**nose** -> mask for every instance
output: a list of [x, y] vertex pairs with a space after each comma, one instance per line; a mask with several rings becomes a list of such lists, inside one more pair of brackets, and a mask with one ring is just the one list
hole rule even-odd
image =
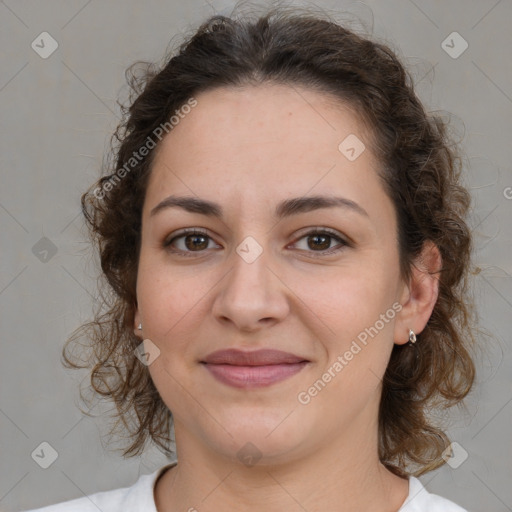
[[220, 282], [213, 306], [213, 315], [219, 321], [226, 324], [230, 323], [240, 331], [253, 332], [280, 322], [286, 317], [289, 311], [288, 290], [278, 272], [270, 267], [275, 266], [271, 264], [267, 248], [253, 261], [247, 260], [234, 250], [226, 263], [231, 269]]

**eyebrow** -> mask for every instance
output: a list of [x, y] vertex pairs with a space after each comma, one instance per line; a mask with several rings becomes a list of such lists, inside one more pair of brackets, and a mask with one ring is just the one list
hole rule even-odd
[[[288, 199], [281, 202], [276, 206], [275, 216], [280, 219], [298, 214], [326, 208], [341, 207], [369, 218], [368, 213], [358, 204], [350, 199], [336, 196], [323, 196], [318, 195]], [[223, 218], [223, 208], [217, 203], [195, 197], [187, 196], [175, 196], [171, 195], [163, 200], [150, 211], [150, 218], [165, 209], [176, 207], [191, 213], [196, 213], [212, 217], [219, 218]]]

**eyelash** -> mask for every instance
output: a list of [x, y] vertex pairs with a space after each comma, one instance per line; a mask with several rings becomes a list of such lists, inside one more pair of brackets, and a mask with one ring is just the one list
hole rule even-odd
[[[347, 247], [352, 247], [352, 244], [339, 236], [336, 232], [326, 228], [316, 228], [305, 233], [293, 243], [296, 243], [304, 238], [316, 235], [325, 235], [338, 241], [341, 245], [336, 248], [323, 251], [305, 251], [312, 253], [313, 257], [327, 256], [340, 251]], [[166, 239], [163, 243], [163, 247], [171, 252], [171, 253], [186, 257], [194, 257], [194, 253], [199, 253], [207, 251], [187, 251], [172, 249], [171, 244], [178, 239], [191, 235], [200, 235], [212, 240], [208, 233], [200, 228], [186, 228], [177, 233], [171, 238]]]

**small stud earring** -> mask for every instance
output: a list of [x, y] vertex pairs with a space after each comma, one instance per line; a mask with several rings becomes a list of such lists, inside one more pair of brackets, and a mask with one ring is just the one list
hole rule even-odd
[[415, 343], [416, 341], [416, 336], [414, 332], [410, 329], [409, 330], [409, 342], [411, 345]]
[[138, 330], [142, 330], [142, 325], [143, 324], [139, 323], [138, 328]]

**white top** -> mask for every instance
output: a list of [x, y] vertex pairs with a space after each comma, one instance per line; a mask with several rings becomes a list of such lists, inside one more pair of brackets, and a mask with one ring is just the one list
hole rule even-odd
[[[150, 474], [140, 476], [136, 483], [131, 486], [98, 493], [25, 512], [96, 512], [100, 510], [106, 512], [157, 512], [154, 497], [154, 488], [157, 478], [168, 468], [174, 466], [177, 462], [166, 465]], [[409, 493], [406, 500], [397, 512], [469, 512], [448, 499], [429, 493], [417, 478], [409, 476]]]

